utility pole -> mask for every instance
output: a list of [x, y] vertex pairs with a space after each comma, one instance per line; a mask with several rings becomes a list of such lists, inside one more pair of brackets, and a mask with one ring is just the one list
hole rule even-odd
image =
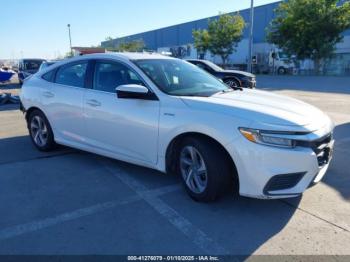
[[252, 64], [253, 46], [253, 36], [254, 18], [254, 0], [251, 0], [250, 17], [250, 24], [249, 41], [249, 47], [248, 68], [248, 72], [252, 72]]
[[69, 34], [70, 50], [71, 56], [73, 56], [72, 44], [71, 37], [71, 33], [70, 26], [72, 25], [69, 24], [67, 25]]

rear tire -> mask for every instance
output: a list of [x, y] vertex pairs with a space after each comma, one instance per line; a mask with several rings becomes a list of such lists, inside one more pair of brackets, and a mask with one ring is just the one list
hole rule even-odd
[[214, 201], [227, 190], [232, 181], [232, 177], [230, 173], [230, 165], [227, 156], [217, 144], [209, 140], [205, 139], [188, 137], [183, 140], [179, 148], [177, 155], [177, 172], [181, 177], [186, 190], [190, 197], [197, 201], [204, 202]]
[[54, 140], [54, 136], [50, 125], [47, 119], [44, 114], [40, 111], [39, 110], [35, 110], [30, 113], [30, 114], [28, 118], [28, 123], [27, 123], [30, 136], [33, 143], [36, 148], [41, 151], [47, 152], [53, 150], [56, 146], [56, 144]]

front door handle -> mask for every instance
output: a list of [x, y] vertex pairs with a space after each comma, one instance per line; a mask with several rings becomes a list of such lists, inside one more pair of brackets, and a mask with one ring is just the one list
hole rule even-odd
[[101, 103], [98, 101], [94, 99], [90, 100], [89, 101], [88, 99], [87, 104], [93, 107], [97, 107], [101, 106]]
[[47, 91], [43, 93], [43, 96], [47, 98], [51, 98], [55, 96], [52, 92]]

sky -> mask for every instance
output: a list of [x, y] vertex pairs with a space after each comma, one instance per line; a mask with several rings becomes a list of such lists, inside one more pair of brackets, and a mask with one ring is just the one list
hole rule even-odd
[[[109, 36], [115, 38], [160, 28], [207, 17], [216, 15], [220, 12], [229, 12], [236, 11], [250, 7], [250, 0], [149, 0], [145, 1], [139, 0], [0, 0], [1, 11], [0, 34], [0, 59], [16, 59], [24, 57], [31, 58], [41, 58], [52, 59], [69, 51], [69, 41], [67, 24], [71, 24], [72, 46], [87, 46], [98, 45]], [[276, 0], [254, 0], [255, 6], [276, 2]]]

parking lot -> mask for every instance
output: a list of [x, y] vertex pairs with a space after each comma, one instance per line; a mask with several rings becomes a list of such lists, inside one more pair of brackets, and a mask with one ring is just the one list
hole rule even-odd
[[322, 182], [308, 190], [302, 197], [285, 200], [260, 200], [241, 197], [227, 196], [217, 202], [208, 204], [198, 203], [190, 199], [182, 188], [178, 178], [151, 170], [95, 155], [63, 147], [52, 153], [39, 153], [31, 143], [22, 114], [16, 105], [4, 105], [0, 107], [0, 254], [153, 254], [239, 254], [243, 255], [258, 254], [291, 254], [296, 255], [321, 254], [350, 254], [350, 79], [343, 77], [280, 77], [262, 76], [257, 79], [259, 88], [291, 96], [308, 102], [324, 110], [334, 120], [336, 143], [333, 162], [328, 173]]

